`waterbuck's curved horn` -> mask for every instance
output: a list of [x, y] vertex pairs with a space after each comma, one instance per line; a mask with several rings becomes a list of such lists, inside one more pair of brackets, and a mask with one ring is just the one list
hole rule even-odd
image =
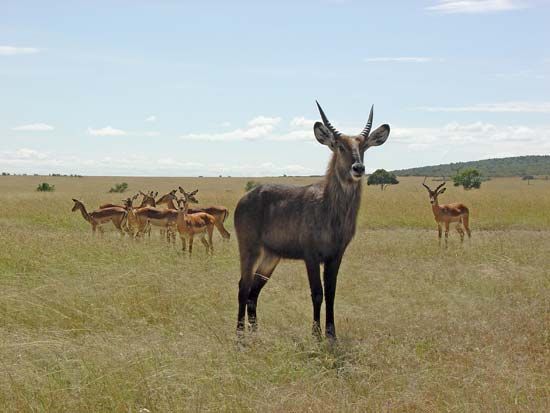
[[365, 138], [367, 138], [369, 134], [372, 127], [373, 119], [373, 109], [374, 105], [372, 105], [371, 108], [367, 124], [366, 125], [362, 132], [359, 134]]
[[317, 106], [319, 111], [324, 125], [332, 132], [335, 137], [340, 137], [341, 133], [334, 128], [331, 124], [318, 102], [316, 101]]

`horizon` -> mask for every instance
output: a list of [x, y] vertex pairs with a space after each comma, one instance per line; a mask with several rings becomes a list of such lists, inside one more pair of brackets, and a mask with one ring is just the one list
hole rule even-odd
[[0, 105], [0, 171], [28, 175], [73, 174], [89, 176], [214, 177], [322, 176], [331, 152], [316, 142], [311, 125], [320, 119], [315, 104], [317, 99], [333, 124], [344, 133], [357, 134], [365, 124], [370, 106], [374, 104], [374, 127], [387, 122], [392, 130], [385, 146], [368, 150], [364, 158], [368, 174], [376, 169], [395, 170], [517, 156], [550, 154], [550, 81], [550, 58], [545, 39], [550, 38], [550, 4], [541, 0], [428, 0], [366, 5], [354, 0], [315, 0], [293, 3], [260, 4], [247, 1], [225, 2], [127, 1], [116, 2], [21, 2], [4, 6], [0, 22], [0, 86], [4, 93]]

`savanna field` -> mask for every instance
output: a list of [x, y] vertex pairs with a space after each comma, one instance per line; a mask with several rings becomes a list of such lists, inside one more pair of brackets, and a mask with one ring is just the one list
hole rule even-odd
[[[436, 226], [421, 178], [402, 178], [400, 184], [384, 190], [365, 186], [357, 233], [345, 255], [339, 275], [335, 309], [338, 343], [317, 342], [311, 335], [312, 307], [304, 263], [283, 261], [260, 296], [258, 311], [259, 331], [238, 347], [235, 336], [239, 263], [232, 214], [248, 179], [214, 178], [0, 177], [0, 373], [0, 405], [2, 411], [65, 412], [281, 411], [396, 411], [467, 412], [550, 411], [550, 181], [536, 180], [528, 184], [518, 178], [498, 178], [483, 183], [481, 190], [464, 191], [449, 184], [439, 203], [460, 201], [469, 206], [472, 237], [461, 246], [458, 234], [452, 228], [448, 249], [438, 247]], [[72, 197], [83, 201], [90, 212], [104, 202], [118, 202], [140, 190], [164, 193], [180, 185], [187, 190], [199, 189], [197, 197], [202, 205], [225, 205], [232, 211], [225, 224], [233, 238], [225, 243], [215, 231], [213, 257], [208, 257], [197, 239], [192, 258], [182, 254], [179, 237], [175, 246], [166, 244], [154, 227], [151, 238], [136, 242], [120, 236], [109, 223], [103, 237], [92, 237], [90, 226], [78, 212], [71, 213]], [[260, 178], [264, 182], [308, 184], [313, 178]], [[107, 194], [109, 188], [122, 180], [130, 184], [126, 194]], [[55, 193], [41, 193], [34, 190], [43, 180], [55, 185]]]

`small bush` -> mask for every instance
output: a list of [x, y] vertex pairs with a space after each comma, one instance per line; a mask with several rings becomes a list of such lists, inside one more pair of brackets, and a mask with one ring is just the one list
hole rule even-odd
[[255, 188], [260, 185], [260, 183], [255, 181], [248, 181], [245, 186], [245, 191], [247, 192]]
[[44, 182], [44, 183], [39, 184], [36, 190], [42, 192], [51, 192], [55, 190], [55, 185], [51, 185], [48, 183]]
[[118, 183], [109, 190], [109, 193], [121, 193], [125, 192], [128, 188], [128, 184], [125, 182], [121, 183]]
[[483, 180], [481, 174], [477, 169], [471, 168], [457, 173], [453, 178], [454, 186], [463, 186], [467, 190], [475, 188], [475, 189], [479, 189]]

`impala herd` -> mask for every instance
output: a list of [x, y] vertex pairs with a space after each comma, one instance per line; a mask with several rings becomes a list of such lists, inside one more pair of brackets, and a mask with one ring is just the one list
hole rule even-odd
[[[72, 211], [80, 210], [84, 219], [90, 223], [93, 233], [103, 232], [102, 225], [112, 222], [123, 237], [126, 233], [132, 238], [140, 238], [146, 235], [150, 237], [151, 229], [154, 226], [159, 228], [162, 236], [169, 242], [175, 242], [177, 232], [182, 242], [182, 248], [185, 253], [188, 244], [188, 252], [192, 253], [194, 236], [199, 235], [201, 241], [206, 248], [207, 253], [213, 254], [213, 243], [212, 238], [215, 227], [224, 239], [229, 239], [230, 235], [223, 224], [228, 215], [228, 209], [222, 206], [213, 206], [198, 208], [190, 208], [188, 204], [198, 204], [196, 197], [198, 190], [187, 193], [180, 185], [179, 191], [182, 195], [178, 198], [176, 189], [162, 196], [157, 201], [158, 192], [145, 193], [140, 191], [135, 195], [124, 200], [122, 205], [118, 205], [109, 203], [100, 205], [98, 209], [89, 213], [82, 202], [73, 198], [74, 205]], [[138, 207], [133, 204], [140, 195], [142, 199]], [[162, 204], [165, 208], [158, 208]]]
[[[243, 196], [236, 206], [234, 219], [239, 248], [241, 271], [238, 294], [238, 312], [237, 333], [243, 335], [246, 315], [252, 331], [257, 328], [257, 304], [259, 295], [282, 258], [304, 260], [307, 271], [313, 308], [313, 334], [321, 336], [320, 314], [323, 297], [326, 302], [326, 336], [332, 339], [336, 337], [334, 314], [334, 304], [337, 278], [341, 262], [347, 247], [355, 234], [357, 217], [362, 195], [362, 178], [365, 173], [364, 158], [366, 149], [384, 144], [390, 133], [390, 125], [384, 124], [371, 132], [373, 117], [372, 107], [366, 125], [358, 136], [340, 133], [330, 122], [321, 107], [317, 102], [322, 122], [314, 123], [313, 132], [318, 142], [331, 150], [332, 156], [325, 175], [319, 182], [301, 187], [282, 185], [260, 185]], [[141, 192], [125, 200], [123, 205], [105, 204], [89, 214], [81, 202], [74, 199], [73, 211], [80, 210], [84, 219], [90, 223], [94, 234], [104, 224], [112, 222], [123, 236], [126, 232], [134, 239], [150, 234], [152, 226], [160, 227], [162, 236], [175, 243], [176, 231], [180, 236], [184, 253], [188, 242], [191, 254], [194, 235], [199, 235], [208, 255], [213, 253], [212, 235], [215, 226], [225, 240], [231, 237], [223, 225], [228, 213], [227, 208], [219, 206], [192, 209], [188, 205], [198, 203], [195, 197], [198, 190], [189, 193], [179, 186], [180, 197], [175, 189], [155, 200], [159, 192]], [[469, 209], [461, 203], [440, 205], [437, 197], [445, 191], [445, 182], [433, 190], [423, 183], [428, 192], [441, 243], [442, 225], [445, 225], [445, 246], [448, 238], [450, 224], [455, 222], [462, 241], [464, 237], [463, 225], [470, 238]], [[142, 198], [140, 206], [134, 207], [133, 203], [141, 194]], [[321, 280], [321, 265], [323, 265], [323, 284]]]

